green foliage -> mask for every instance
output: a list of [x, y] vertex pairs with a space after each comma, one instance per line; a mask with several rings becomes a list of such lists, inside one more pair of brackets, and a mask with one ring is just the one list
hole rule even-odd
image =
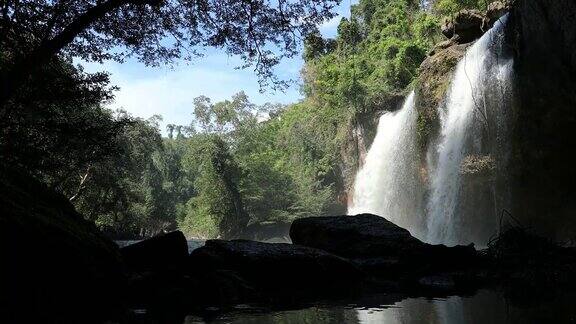
[[437, 0], [434, 4], [434, 10], [440, 15], [453, 15], [459, 11], [463, 9], [480, 9], [485, 10], [488, 4], [494, 0]]
[[312, 60], [308, 59], [304, 74], [306, 82], [303, 90], [315, 103], [349, 111], [350, 117], [377, 109], [393, 109], [397, 107], [382, 107], [383, 103], [391, 96], [404, 92], [414, 79], [420, 64], [424, 59], [429, 48], [439, 39], [437, 18], [421, 10], [416, 1], [402, 0], [364, 0], [353, 6], [351, 20], [343, 19], [339, 26], [337, 40], [338, 46], [337, 50]]
[[37, 67], [43, 68], [53, 59], [60, 55], [67, 58], [76, 57], [89, 61], [115, 60], [121, 62], [128, 57], [134, 57], [148, 65], [171, 63], [178, 59], [189, 59], [203, 55], [201, 49], [208, 47], [223, 48], [228, 54], [239, 56], [244, 63], [243, 67], [253, 66], [261, 85], [283, 86], [287, 83], [276, 79], [271, 69], [284, 57], [291, 57], [299, 53], [301, 36], [305, 36], [316, 30], [317, 25], [334, 16], [333, 9], [339, 4], [339, 0], [302, 1], [277, 3], [273, 1], [261, 1], [256, 3], [242, 0], [207, 0], [197, 3], [184, 0], [112, 0], [102, 1], [86, 0], [64, 1], [41, 0], [0, 1], [0, 48], [6, 47], [13, 50], [14, 59], [9, 64], [0, 66], [0, 112], [5, 109], [4, 104], [27, 83], [28, 77], [34, 75]]
[[335, 40], [331, 39], [324, 39], [318, 31], [317, 31], [307, 36], [304, 43], [304, 48], [303, 57], [305, 61], [309, 61], [317, 58], [323, 55], [330, 53], [334, 51], [337, 45]]
[[[77, 197], [73, 200], [76, 206], [86, 217], [95, 221], [100, 227], [116, 233], [133, 236], [152, 235], [164, 230], [173, 228], [175, 224], [175, 207], [173, 201], [174, 192], [171, 185], [172, 177], [169, 161], [159, 133], [156, 119], [144, 120], [132, 118], [131, 123], [125, 127], [121, 133], [111, 140], [118, 148], [117, 153], [109, 158], [92, 164], [85, 170], [86, 181], [82, 184]], [[124, 113], [120, 111], [121, 118], [131, 118]]]
[[179, 225], [188, 235], [204, 237], [215, 237], [219, 234], [225, 237], [233, 237], [246, 226], [248, 221], [238, 189], [240, 171], [233, 157], [228, 150], [228, 146], [218, 134], [199, 134], [191, 138], [188, 142], [188, 148], [182, 160], [182, 166], [184, 170], [193, 179], [193, 185], [197, 194], [188, 201], [179, 211]]

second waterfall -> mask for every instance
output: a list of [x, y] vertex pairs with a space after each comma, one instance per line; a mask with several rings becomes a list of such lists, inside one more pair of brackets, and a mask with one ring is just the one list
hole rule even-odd
[[412, 92], [400, 111], [382, 115], [377, 134], [363, 165], [356, 176], [352, 202], [348, 209], [349, 215], [364, 212], [374, 213], [410, 230], [413, 235], [431, 243], [458, 244], [476, 243], [483, 246], [498, 230], [498, 217], [502, 210], [508, 208], [511, 199], [509, 190], [507, 172], [510, 147], [509, 134], [513, 93], [512, 84], [512, 60], [505, 47], [504, 33], [507, 17], [504, 16], [472, 46], [467, 51], [456, 67], [449, 89], [444, 100], [438, 108], [440, 132], [425, 149], [417, 148], [417, 99]]

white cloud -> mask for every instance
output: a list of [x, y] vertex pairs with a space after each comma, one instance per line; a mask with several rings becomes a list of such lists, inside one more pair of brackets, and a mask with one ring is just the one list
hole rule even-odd
[[[95, 63], [82, 63], [88, 72], [107, 71], [111, 73], [112, 84], [121, 87], [120, 91], [116, 92], [116, 99], [111, 108], [123, 108], [135, 116], [147, 118], [158, 113], [164, 117], [160, 128], [165, 131], [165, 124], [188, 124], [192, 121], [193, 99], [198, 96], [203, 95], [210, 97], [214, 101], [229, 99], [232, 95], [240, 91], [245, 91], [252, 101], [258, 104], [269, 102], [291, 103], [300, 99], [298, 85], [294, 85], [285, 93], [268, 91], [260, 94], [256, 75], [251, 69], [243, 70], [233, 69], [241, 64], [239, 57], [231, 57], [217, 50], [207, 49], [205, 57], [197, 59], [192, 65], [181, 63], [172, 69], [164, 67], [160, 68], [150, 68], [131, 59], [123, 64], [108, 62], [102, 65]], [[319, 28], [324, 37], [335, 37], [338, 25], [342, 17], [350, 17], [350, 6], [358, 0], [349, 0], [348, 3], [342, 3], [337, 9], [338, 15], [320, 25]], [[282, 79], [299, 79], [299, 73], [303, 63], [300, 56], [290, 59], [285, 59], [276, 69], [276, 75]]]
[[[138, 117], [148, 118], [156, 114], [162, 115], [163, 119], [161, 127], [164, 133], [166, 124], [188, 124], [192, 121], [193, 99], [198, 96], [203, 95], [211, 98], [214, 102], [227, 99], [239, 91], [245, 91], [252, 101], [259, 104], [266, 102], [274, 102], [289, 103], [298, 100], [299, 96], [296, 85], [284, 93], [279, 93], [270, 92], [260, 93], [256, 75], [252, 70], [235, 70], [234, 67], [239, 65], [239, 60], [222, 54], [203, 58], [191, 65], [181, 64], [172, 69], [164, 68], [149, 68], [137, 62], [128, 62], [123, 64], [108, 62], [102, 65], [93, 63], [83, 63], [87, 72], [102, 71], [107, 71], [111, 73], [111, 83], [120, 87], [115, 96], [115, 101], [109, 106], [114, 109], [121, 108]], [[281, 65], [279, 73], [284, 76], [293, 78], [299, 76], [294, 72], [299, 70], [300, 60], [294, 60]]]
[[328, 38], [327, 33], [331, 37], [336, 34], [336, 31], [339, 24], [343, 16], [339, 15], [338, 15], [326, 21], [319, 26], [319, 29], [324, 36]]

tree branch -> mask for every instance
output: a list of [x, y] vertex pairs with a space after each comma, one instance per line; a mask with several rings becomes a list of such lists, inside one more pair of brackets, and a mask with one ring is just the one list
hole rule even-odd
[[103, 17], [108, 13], [118, 9], [122, 6], [127, 4], [146, 5], [156, 6], [161, 4], [163, 0], [109, 0], [95, 5], [79, 16], [67, 26], [58, 34], [50, 39], [43, 40], [38, 47], [33, 50], [25, 57], [14, 64], [0, 79], [0, 107], [2, 114], [0, 118], [5, 117], [7, 113], [5, 105], [14, 93], [36, 69], [42, 66], [61, 50], [68, 45], [81, 33], [87, 29], [94, 23]]
[[69, 198], [69, 201], [72, 202], [76, 200], [85, 189], [86, 187], [86, 182], [90, 174], [91, 166], [88, 166], [86, 170], [86, 173], [82, 176], [80, 176], [80, 180], [79, 185], [77, 189], [75, 194]]

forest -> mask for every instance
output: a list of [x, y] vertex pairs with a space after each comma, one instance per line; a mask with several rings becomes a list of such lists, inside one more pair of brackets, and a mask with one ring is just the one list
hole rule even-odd
[[[422, 3], [415, 0], [362, 0], [351, 8], [350, 18], [341, 18], [335, 39], [324, 39], [318, 31], [311, 31], [304, 40], [301, 91], [305, 99], [289, 105], [270, 103], [255, 106], [242, 91], [219, 103], [201, 95], [190, 104], [190, 120], [159, 130], [160, 115], [144, 120], [121, 110], [113, 111], [108, 108], [117, 89], [106, 73], [90, 74], [71, 62], [73, 57], [88, 57], [96, 60], [113, 59], [115, 54], [95, 52], [75, 46], [44, 61], [9, 100], [3, 112], [0, 155], [4, 162], [22, 167], [69, 199], [80, 213], [114, 238], [134, 238], [147, 237], [177, 228], [193, 238], [238, 237], [248, 225], [268, 222], [287, 223], [301, 217], [346, 213], [345, 152], [348, 139], [356, 121], [376, 112], [397, 108], [391, 102], [405, 95], [418, 74], [418, 68], [436, 42], [442, 40], [438, 25], [441, 19], [465, 8], [486, 9], [487, 1], [449, 0]], [[9, 68], [20, 55], [36, 46], [35, 30], [29, 26], [12, 26], [5, 24], [1, 39], [0, 65]], [[283, 81], [263, 74], [264, 91]], [[142, 54], [146, 60], [169, 53], [165, 50]], [[30, 30], [29, 34], [17, 33], [19, 29]]]
[[[574, 322], [576, 289], [576, 171], [572, 158], [576, 140], [576, 1], [563, 0], [313, 0], [0, 0], [0, 259], [0, 323], [377, 323], [384, 322], [491, 323]], [[173, 78], [161, 86], [149, 80], [165, 82], [168, 68], [187, 78]], [[147, 84], [136, 91], [124, 90], [136, 83]], [[133, 73], [129, 78], [117, 77], [129, 69]], [[228, 67], [242, 73], [221, 72]]]

